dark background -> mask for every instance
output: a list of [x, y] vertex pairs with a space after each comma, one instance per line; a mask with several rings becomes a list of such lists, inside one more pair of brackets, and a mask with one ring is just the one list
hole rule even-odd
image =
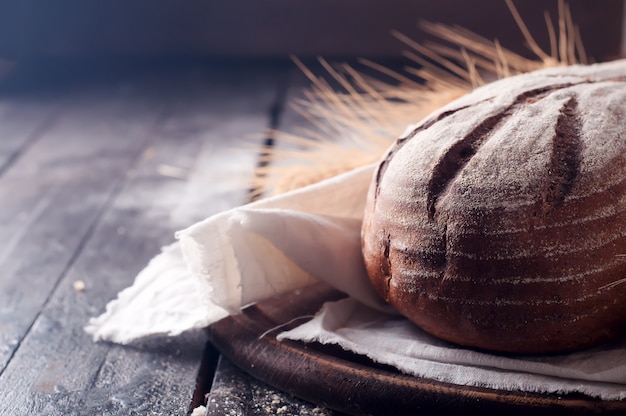
[[[4, 1], [0, 1], [0, 57], [14, 61], [28, 61], [53, 58], [94, 59], [209, 57], [214, 58], [284, 58], [292, 53], [304, 58], [317, 56], [349, 58], [358, 57], [396, 58], [404, 46], [390, 35], [390, 30], [397, 30], [416, 40], [424, 38], [417, 25], [421, 19], [466, 27], [490, 39], [497, 38], [506, 48], [527, 53], [520, 33], [503, 0], [462, 1], [458, 0], [263, 0], [60, 0], [54, 1], [38, 0]], [[588, 51], [598, 60], [614, 59], [621, 50], [623, 0], [570, 0], [569, 4]], [[543, 11], [547, 9], [556, 23], [557, 1], [533, 0], [518, 1], [514, 3], [536, 37], [547, 50], [547, 36]]]

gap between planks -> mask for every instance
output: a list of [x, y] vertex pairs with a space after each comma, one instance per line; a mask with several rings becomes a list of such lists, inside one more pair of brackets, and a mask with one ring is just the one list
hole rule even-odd
[[[92, 377], [86, 377], [92, 380], [85, 385], [84, 383], [82, 389], [87, 389], [80, 392], [81, 386], [81, 382], [69, 382], [67, 371], [62, 368], [50, 367], [54, 362], [58, 362], [59, 355], [68, 345], [72, 349], [76, 349], [77, 345], [65, 343], [65, 341], [61, 342], [60, 335], [50, 337], [46, 327], [50, 325], [54, 325], [58, 319], [63, 319], [65, 315], [71, 311], [78, 312], [83, 318], [99, 309], [109, 298], [113, 296], [116, 290], [130, 283], [125, 277], [126, 284], [119, 281], [111, 287], [103, 286], [101, 284], [99, 289], [94, 282], [87, 282], [87, 292], [96, 290], [104, 292], [98, 296], [99, 298], [96, 303], [97, 307], [93, 305], [75, 305], [67, 304], [67, 300], [71, 299], [77, 295], [68, 289], [67, 282], [82, 276], [82, 271], [89, 267], [89, 261], [96, 257], [93, 251], [98, 251], [98, 245], [107, 240], [108, 235], [115, 235], [115, 232], [109, 234], [109, 230], [113, 227], [113, 231], [122, 226], [116, 224], [120, 224], [116, 218], [128, 209], [133, 209], [132, 204], [133, 195], [138, 195], [135, 191], [139, 190], [139, 195], [143, 192], [149, 192], [144, 197], [151, 194], [149, 189], [158, 190], [159, 186], [154, 184], [145, 189], [145, 185], [159, 177], [153, 174], [154, 164], [158, 161], [146, 161], [142, 159], [140, 162], [143, 166], [138, 169], [130, 168], [135, 165], [139, 155], [143, 155], [143, 151], [147, 146], [147, 142], [136, 148], [134, 154], [126, 168], [121, 169], [125, 171], [121, 176], [118, 183], [105, 187], [104, 191], [106, 195], [100, 198], [100, 210], [90, 221], [75, 247], [76, 252], [70, 258], [66, 263], [59, 275], [58, 282], [51, 288], [35, 318], [30, 325], [28, 335], [20, 340], [19, 348], [16, 348], [16, 353], [11, 360], [5, 371], [10, 371], [11, 374], [5, 373], [0, 376], [0, 380], [5, 379], [4, 386], [6, 389], [10, 384], [13, 388], [17, 388], [21, 385], [23, 386], [22, 393], [29, 391], [35, 385], [44, 386], [41, 382], [51, 383], [51, 388], [58, 382], [62, 383], [53, 389], [61, 388], [56, 396], [58, 401], [56, 406], [53, 402], [44, 403], [41, 396], [38, 400], [36, 392], [29, 394], [16, 395], [14, 390], [8, 394], [19, 402], [19, 396], [26, 400], [21, 403], [21, 409], [17, 403], [18, 408], [13, 407], [20, 412], [27, 410], [39, 411], [46, 406], [56, 408], [56, 411], [71, 412], [76, 410], [72, 410], [72, 406], [85, 405], [90, 406], [89, 401], [96, 400], [92, 405], [97, 405], [101, 408], [108, 406], [114, 409], [116, 405], [106, 404], [106, 398], [100, 397], [98, 391], [106, 392], [107, 391], [115, 393], [116, 389], [102, 390], [102, 383], [114, 383], [116, 378], [112, 372], [115, 372], [115, 362], [128, 362], [126, 356], [130, 357], [131, 360], [138, 360], [147, 355], [136, 351], [129, 351], [123, 348], [119, 348], [115, 346], [99, 345], [85, 345], [74, 352], [75, 355], [81, 356], [92, 356], [92, 358], [101, 357], [98, 361], [100, 361], [97, 367], [95, 376], [92, 372]], [[23, 154], [0, 179], [0, 184], [4, 183], [8, 180], [22, 180], [25, 178], [19, 178], [20, 175], [14, 173], [20, 170], [29, 170], [22, 159], [32, 157], [32, 154], [37, 152], [28, 151]], [[165, 201], [161, 208], [157, 207], [143, 206], [136, 206], [135, 210], [140, 210], [139, 214], [135, 212], [131, 215], [139, 215], [144, 223], [154, 217], [164, 218], [161, 211], [167, 211], [170, 202]], [[255, 121], [247, 124], [247, 127], [254, 125], [261, 128], [267, 127], [267, 110], [261, 101], [257, 100], [256, 104], [259, 114]], [[83, 336], [80, 332], [83, 323], [79, 316], [66, 322], [73, 334], [71, 336], [80, 338], [83, 337], [81, 342], [85, 342]], [[213, 199], [217, 197], [221, 202], [214, 205], [218, 206], [225, 204], [234, 204], [234, 193], [229, 193], [223, 190], [218, 190], [217, 195], [213, 195]], [[126, 264], [126, 267], [121, 267], [117, 269], [125, 269], [127, 273], [132, 273], [131, 269], [139, 269], [143, 265], [136, 262], [146, 260], [134, 259], [127, 259], [121, 262]], [[159, 128], [163, 131], [170, 129], [169, 134], [176, 136], [180, 131], [179, 126], [167, 126], [167, 121]], [[44, 379], [34, 374], [31, 369], [26, 369], [29, 364], [32, 366], [43, 366], [44, 371]], [[48, 346], [49, 350], [32, 350], [36, 346], [37, 342], [51, 342], [56, 345]], [[68, 388], [74, 385], [80, 390], [68, 396], [63, 392], [63, 383], [66, 383]], [[188, 134], [192, 137], [196, 134], [192, 141], [199, 142], [207, 138], [202, 138], [203, 131], [197, 132], [189, 131]], [[179, 183], [174, 179], [165, 179], [161, 178], [159, 181], [171, 189], [174, 184]], [[226, 110], [226, 114], [235, 114], [238, 110], [235, 108], [243, 106], [240, 104]], [[153, 247], [158, 245], [148, 232], [144, 237], [153, 242], [148, 245]], [[40, 148], [42, 145], [42, 140], [37, 140], [28, 148]], [[157, 230], [155, 235], [160, 235], [159, 239], [162, 241], [166, 239], [165, 235], [167, 232]], [[150, 248], [144, 248], [144, 254], [139, 257], [150, 256]], [[19, 370], [18, 366], [26, 370], [22, 377], [15, 372]], [[149, 372], [145, 373], [149, 367], [141, 366], [137, 368], [143, 368], [142, 373], [148, 376]], [[167, 137], [168, 132], [164, 132], [160, 139], [167, 141]], [[110, 255], [110, 248], [106, 248], [102, 254], [105, 255]], [[156, 356], [149, 353], [147, 358], [152, 359], [158, 357], [158, 351]], [[131, 173], [130, 177], [126, 177], [126, 172], [133, 171], [134, 169], [136, 173]], [[94, 356], [90, 350], [98, 350], [101, 351]], [[77, 297], [78, 303], [84, 303], [85, 299], [81, 299]], [[238, 90], [237, 94], [244, 94], [245, 88], [242, 90]], [[23, 377], [31, 377], [34, 379], [24, 381]], [[275, 79], [279, 74], [275, 74], [268, 79]], [[188, 148], [192, 155], [195, 156], [192, 148]], [[252, 157], [250, 167], [253, 167], [254, 161]], [[246, 101], [245, 95], [242, 95], [241, 99]], [[60, 160], [64, 159], [62, 154], [59, 154]], [[191, 162], [190, 169], [194, 168], [193, 162]], [[178, 189], [184, 189], [184, 186], [178, 186]], [[140, 383], [145, 383], [146, 379], [142, 379]], [[159, 191], [157, 191], [153, 196], [158, 196]], [[94, 390], [89, 385], [98, 387]], [[189, 157], [183, 157], [181, 160], [189, 159]], [[60, 332], [64, 330], [63, 327], [59, 327]], [[189, 392], [189, 400], [191, 401], [191, 392]], [[131, 232], [136, 230], [129, 229], [126, 231]], [[89, 183], [90, 178], [87, 178], [87, 186]], [[143, 241], [136, 242], [143, 245]], [[78, 400], [71, 400], [71, 396]], [[194, 215], [199, 215], [199, 210]], [[263, 81], [267, 81], [267, 75]], [[270, 101], [274, 95], [270, 95]], [[161, 161], [167, 161], [167, 157]], [[45, 379], [46, 373], [49, 379]], [[105, 376], [105, 379], [97, 380]], [[231, 202], [225, 201], [230, 198]], [[196, 380], [192, 380], [194, 385]], [[162, 390], [165, 394], [166, 389]], [[16, 405], [15, 401], [11, 404]], [[245, 195], [245, 192], [239, 195]], [[165, 371], [168, 368], [166, 364]], [[157, 379], [157, 385], [160, 383]], [[9, 397], [4, 400], [10, 400]], [[207, 211], [211, 210], [210, 206]], [[145, 388], [145, 384], [141, 384]], [[61, 396], [65, 395], [65, 399]], [[67, 309], [67, 312], [62, 312]], [[37, 382], [36, 378], [40, 379]], [[106, 379], [110, 380], [105, 382]], [[99, 403], [95, 402], [102, 401]], [[114, 213], [119, 212], [119, 214]]]

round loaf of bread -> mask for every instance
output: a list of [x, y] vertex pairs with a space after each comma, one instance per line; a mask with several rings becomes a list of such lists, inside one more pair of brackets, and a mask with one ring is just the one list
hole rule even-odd
[[626, 60], [594, 65], [553, 68], [507, 78], [486, 85], [448, 105], [407, 130], [385, 154], [372, 179], [362, 229], [362, 249], [370, 281], [385, 300], [422, 329], [445, 340], [481, 349], [517, 353], [551, 353], [585, 348], [613, 338], [626, 330], [626, 284], [613, 284], [626, 276]]

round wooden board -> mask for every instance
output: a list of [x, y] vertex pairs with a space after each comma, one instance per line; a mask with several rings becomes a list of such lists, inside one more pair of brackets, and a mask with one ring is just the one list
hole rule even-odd
[[314, 314], [325, 301], [345, 297], [341, 293], [324, 285], [320, 284], [245, 308], [244, 313], [221, 320], [208, 328], [210, 340], [221, 353], [243, 370], [267, 384], [311, 402], [354, 415], [418, 415], [438, 414], [525, 415], [584, 415], [597, 414], [626, 415], [626, 401], [602, 401], [582, 395], [546, 395], [485, 389], [453, 385], [405, 375], [390, 367], [378, 365], [363, 357], [343, 351], [337, 347], [288, 341], [278, 342], [275, 337], [277, 333], [302, 323], [305, 318], [289, 323], [296, 318]]

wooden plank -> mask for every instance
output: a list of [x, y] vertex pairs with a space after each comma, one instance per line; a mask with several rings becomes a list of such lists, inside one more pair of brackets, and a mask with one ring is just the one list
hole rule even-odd
[[[127, 113], [150, 103], [142, 103], [118, 93], [107, 94], [101, 91], [97, 94], [88, 93], [75, 95], [72, 100], [61, 100], [64, 114], [59, 116], [40, 139], [17, 159], [0, 179], [0, 199], [3, 203], [0, 213], [0, 266], [4, 273], [0, 286], [0, 320], [3, 329], [0, 333], [0, 345], [11, 346], [2, 350], [0, 357], [0, 369], [3, 369], [46, 302], [86, 237], [113, 190], [123, 178], [124, 171], [138, 152], [147, 132], [158, 116], [152, 109], [134, 119], [129, 118]], [[109, 140], [121, 134], [127, 135], [127, 140]]]
[[[277, 73], [256, 75], [252, 70], [234, 71], [195, 72], [187, 82], [168, 91], [168, 85], [157, 84], [159, 92], [175, 94], [167, 116], [154, 123], [160, 112], [148, 111], [154, 122], [143, 119], [140, 110], [122, 103], [117, 118], [107, 119], [109, 148], [94, 151], [91, 142], [87, 147], [76, 140], [77, 154], [88, 153], [79, 159], [101, 168], [91, 175], [83, 169], [66, 197], [75, 199], [75, 204], [59, 205], [60, 200], [52, 199], [43, 214], [60, 216], [56, 229], [46, 220], [49, 235], [73, 228], [83, 235], [78, 245], [64, 247], [71, 257], [55, 261], [63, 264], [63, 270], [56, 270], [57, 282], [48, 289], [48, 298], [39, 304], [40, 312], [23, 338], [16, 334], [19, 344], [0, 378], [0, 391], [7, 392], [0, 400], [0, 408], [11, 414], [41, 413], [46, 414], [185, 414], [190, 406], [205, 339], [201, 333], [193, 332], [177, 338], [149, 340], [127, 347], [92, 342], [82, 329], [89, 317], [100, 313], [109, 299], [131, 283], [135, 275], [158, 250], [160, 246], [172, 241], [174, 231], [182, 225], [243, 201], [247, 188], [236, 189], [218, 180], [218, 173], [233, 176], [249, 174], [256, 156], [250, 152], [237, 151], [228, 160], [226, 149], [235, 144], [227, 139], [261, 131], [266, 127], [270, 107], [274, 98]], [[59, 212], [82, 205], [77, 200], [97, 200], [102, 208], [86, 220], [87, 228], [75, 224], [74, 214]], [[65, 172], [64, 185], [73, 182], [68, 176], [69, 165], [85, 163], [68, 156], [68, 150], [56, 152], [51, 148], [40, 150], [55, 153], [60, 175]], [[27, 264], [10, 275], [35, 274], [28, 256], [16, 261]], [[97, 118], [78, 126], [83, 135], [92, 135]], [[82, 280], [86, 287], [82, 293], [73, 289], [73, 282]], [[114, 128], [122, 119], [130, 120], [132, 126]], [[41, 264], [51, 276], [51, 258]], [[129, 138], [133, 133], [146, 138], [138, 143]], [[51, 242], [42, 240], [37, 247], [41, 250]], [[18, 315], [27, 315], [21, 302], [18, 309]], [[36, 159], [32, 151], [23, 159]], [[29, 226], [28, 236], [37, 229]]]
[[33, 142], [37, 140], [57, 115], [59, 101], [41, 96], [35, 97], [28, 95], [0, 94], [0, 176], [6, 171]]
[[[321, 415], [340, 416], [341, 413], [310, 403], [274, 388], [265, 383], [258, 380], [236, 367], [227, 359], [220, 357], [210, 391], [206, 396], [207, 416], [219, 416], [231, 414], [251, 416], [259, 416], [271, 414], [280, 414], [304, 416]], [[298, 149], [299, 146], [287, 142], [286, 136], [292, 134], [299, 134], [301, 128], [312, 128], [309, 121], [293, 108], [291, 104], [296, 100], [304, 98], [304, 91], [310, 87], [310, 82], [296, 66], [292, 64], [288, 67], [288, 71], [284, 79], [285, 83], [279, 91], [279, 98], [273, 111], [272, 126], [276, 131], [271, 134], [269, 147], [276, 149]], [[320, 72], [318, 67], [315, 72]]]
[[275, 389], [242, 372], [226, 359], [221, 356], [218, 366], [212, 389], [207, 398], [207, 416], [239, 415], [254, 416], [278, 415], [307, 416], [340, 416], [341, 413], [305, 401], [291, 395]]

